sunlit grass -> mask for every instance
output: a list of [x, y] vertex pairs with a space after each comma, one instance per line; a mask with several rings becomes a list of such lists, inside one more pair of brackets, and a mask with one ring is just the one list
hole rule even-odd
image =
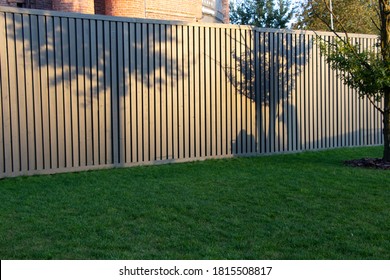
[[390, 171], [345, 167], [342, 160], [365, 157], [380, 157], [381, 147], [371, 147], [251, 158], [238, 158], [179, 164], [96, 171], [78, 173], [5, 179], [0, 181], [0, 259], [390, 259]]

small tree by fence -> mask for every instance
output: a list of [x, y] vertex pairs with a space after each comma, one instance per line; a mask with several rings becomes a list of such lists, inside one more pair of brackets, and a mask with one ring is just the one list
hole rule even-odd
[[[319, 48], [313, 41], [316, 34], [308, 32], [260, 29], [245, 26], [193, 24], [40, 11], [0, 7], [0, 139], [0, 177], [84, 170], [88, 169], [248, 155], [288, 152], [350, 146], [377, 145], [383, 142], [381, 117], [367, 100], [361, 100], [355, 92], [344, 84], [320, 55]], [[363, 47], [370, 48], [377, 43], [377, 37], [366, 35], [350, 35]], [[333, 33], [320, 33], [324, 40], [334, 41]]]

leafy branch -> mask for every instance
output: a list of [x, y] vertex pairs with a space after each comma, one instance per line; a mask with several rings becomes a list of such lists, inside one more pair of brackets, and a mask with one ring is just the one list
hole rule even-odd
[[367, 97], [372, 105], [380, 112], [384, 115], [385, 111], [376, 104], [382, 100], [385, 89], [390, 86], [390, 69], [384, 59], [373, 50], [361, 49], [359, 44], [353, 44], [347, 31], [342, 22], [330, 8], [326, 0], [322, 0], [328, 12], [332, 14], [336, 23], [343, 32], [343, 34], [336, 32], [324, 18], [317, 14], [319, 18], [336, 36], [335, 42], [327, 42], [320, 36], [316, 35], [321, 54], [326, 57], [326, 61], [330, 64], [332, 68], [339, 71], [339, 76], [345, 84], [352, 88], [357, 89], [360, 97]]

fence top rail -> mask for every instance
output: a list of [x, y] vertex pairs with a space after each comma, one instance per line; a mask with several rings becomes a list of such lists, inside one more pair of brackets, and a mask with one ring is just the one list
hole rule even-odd
[[[318, 36], [335, 36], [333, 32], [325, 31], [296, 30], [288, 29], [260, 28], [248, 25], [239, 25], [215, 23], [207, 23], [191, 22], [167, 20], [148, 19], [140, 18], [121, 17], [102, 15], [90, 14], [86, 14], [70, 12], [53, 11], [45, 10], [32, 9], [18, 8], [0, 5], [0, 12], [44, 16], [85, 19], [107, 21], [115, 22], [138, 23], [150, 24], [173, 25], [183, 26], [206, 27], [225, 29], [229, 29], [250, 30], [262, 33], [272, 33], [295, 34]], [[349, 33], [348, 36], [355, 38], [378, 39], [378, 35], [368, 34], [361, 34]], [[339, 35], [344, 36], [344, 33]]]

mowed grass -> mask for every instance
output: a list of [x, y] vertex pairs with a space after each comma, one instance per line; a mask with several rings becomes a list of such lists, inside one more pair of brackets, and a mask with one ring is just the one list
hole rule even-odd
[[343, 160], [365, 157], [381, 157], [382, 147], [369, 147], [251, 158], [238, 158], [190, 163], [95, 171], [79, 173], [15, 178], [0, 180], [0, 259], [390, 259], [390, 171], [344, 167]]

